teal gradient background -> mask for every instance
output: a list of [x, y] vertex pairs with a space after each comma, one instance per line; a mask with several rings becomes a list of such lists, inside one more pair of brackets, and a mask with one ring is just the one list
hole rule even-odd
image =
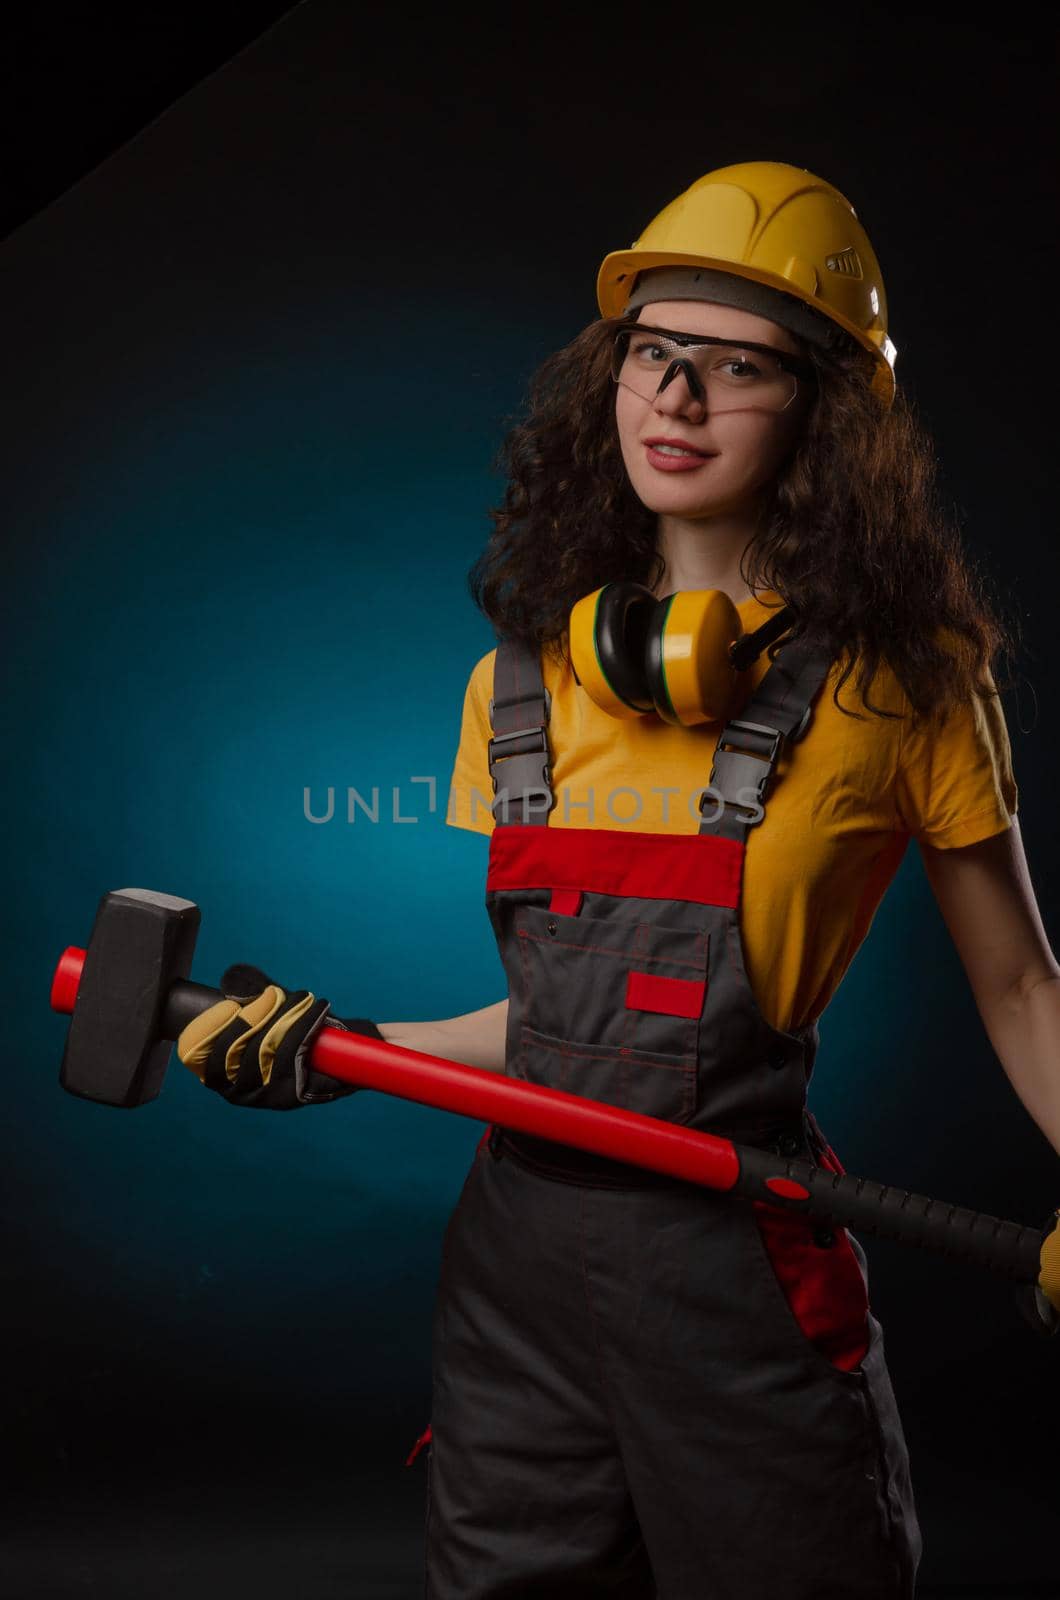
[[[591, 82], [575, 22], [559, 54], [540, 18], [520, 41], [423, 25], [400, 65], [384, 19], [356, 32], [343, 7], [309, 2], [9, 241], [0, 256], [7, 315], [3, 695], [8, 903], [4, 1189], [10, 1502], [31, 1530], [65, 1507], [64, 1566], [44, 1593], [208, 1593], [186, 1553], [143, 1581], [135, 1562], [229, 1530], [230, 1492], [254, 1534], [232, 1579], [280, 1593], [290, 1537], [317, 1540], [317, 1594], [415, 1594], [423, 1463], [401, 1465], [430, 1414], [430, 1317], [443, 1230], [483, 1126], [369, 1092], [295, 1117], [236, 1112], [205, 1093], [175, 1059], [158, 1102], [124, 1115], [63, 1096], [56, 1083], [65, 1025], [46, 1002], [60, 950], [86, 942], [100, 895], [133, 884], [192, 898], [204, 914], [193, 977], [210, 984], [236, 959], [326, 996], [339, 1014], [406, 1020], [450, 1016], [502, 998], [504, 979], [482, 903], [488, 841], [442, 824], [467, 674], [495, 640], [465, 586], [503, 485], [494, 458], [537, 363], [594, 318], [597, 262], [702, 170], [762, 154], [818, 169], [853, 196], [884, 261], [902, 367], [932, 429], [968, 536], [1025, 628], [1021, 687], [1005, 694], [1026, 848], [1048, 932], [1057, 932], [1055, 665], [1049, 655], [1056, 579], [1044, 414], [999, 405], [982, 354], [1009, 324], [1010, 306], [971, 304], [974, 283], [938, 285], [915, 264], [944, 179], [956, 217], [981, 216], [1011, 181], [1000, 148], [980, 189], [955, 176], [954, 125], [985, 141], [954, 71], [943, 110], [877, 110], [889, 165], [854, 155], [816, 104], [827, 90], [853, 127], [858, 101], [842, 65], [863, 59], [854, 33], [796, 90], [779, 35], [757, 100], [725, 89], [698, 121], [660, 91], [641, 107], [639, 141], [609, 123], [622, 56], [597, 37]], [[850, 1171], [1038, 1226], [1059, 1200], [1056, 1158], [1005, 1080], [912, 847], [823, 1025], [811, 1105]], [[1048, 1518], [1041, 1417], [1056, 1383], [1056, 1352], [1025, 1330], [1004, 1283], [865, 1238], [921, 1502], [927, 1584], [1043, 1579]], [[1013, 113], [1008, 139], [1033, 138], [1032, 111], [983, 34], [964, 29], [955, 42]], [[343, 795], [381, 789], [381, 821], [345, 821]], [[319, 806], [336, 789], [334, 820], [306, 821], [303, 791]], [[943, 58], [941, 29], [927, 23], [926, 61]], [[991, 281], [990, 229], [984, 222], [979, 281]], [[1023, 264], [1029, 288], [1046, 266], [1032, 251]], [[434, 813], [415, 775], [436, 778]], [[898, 179], [919, 151], [915, 188]], [[726, 23], [730, 53], [749, 41]]]

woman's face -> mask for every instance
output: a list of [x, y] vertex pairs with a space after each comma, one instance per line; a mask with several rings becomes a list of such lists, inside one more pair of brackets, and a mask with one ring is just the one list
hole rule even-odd
[[[783, 410], [723, 410], [708, 389], [705, 400], [694, 398], [683, 370], [654, 398], [646, 399], [622, 383], [616, 384], [616, 417], [622, 455], [633, 490], [650, 511], [693, 520], [753, 512], [760, 492], [776, 475], [799, 432], [812, 396], [806, 382], [800, 378], [794, 400]], [[751, 340], [805, 358], [797, 339], [777, 324], [743, 310], [698, 300], [649, 303], [641, 308], [637, 322], [670, 331]], [[710, 454], [691, 458], [696, 463], [679, 471], [667, 463], [689, 459], [654, 453], [649, 441], [671, 440]]]

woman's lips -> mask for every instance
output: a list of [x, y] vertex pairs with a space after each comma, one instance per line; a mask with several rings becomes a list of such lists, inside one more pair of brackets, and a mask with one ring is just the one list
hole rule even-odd
[[685, 472], [700, 468], [714, 456], [706, 454], [682, 455], [666, 453], [651, 444], [645, 446], [647, 462], [660, 471], [669, 472]]

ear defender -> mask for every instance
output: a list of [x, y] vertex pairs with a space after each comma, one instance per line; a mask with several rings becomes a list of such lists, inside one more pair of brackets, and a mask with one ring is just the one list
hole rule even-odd
[[655, 708], [645, 669], [645, 644], [648, 625], [659, 601], [647, 587], [631, 581], [609, 583], [579, 600], [571, 610], [569, 621], [570, 654], [576, 677], [596, 704], [615, 718], [630, 718], [650, 712]]
[[689, 726], [726, 719], [749, 688], [748, 668], [769, 642], [790, 627], [793, 617], [785, 607], [752, 634], [744, 636], [738, 608], [722, 590], [682, 590], [660, 600], [643, 585], [628, 581], [608, 584], [579, 600], [571, 610], [569, 622], [570, 653], [576, 679], [601, 709], [616, 717], [629, 718], [653, 712], [672, 725]]

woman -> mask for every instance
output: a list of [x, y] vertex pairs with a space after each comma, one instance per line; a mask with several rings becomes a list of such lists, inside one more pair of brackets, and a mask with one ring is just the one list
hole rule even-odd
[[[993, 1043], [1024, 1105], [1059, 1151], [1060, 970], [1046, 940], [1020, 849], [1008, 738], [990, 667], [1006, 636], [943, 524], [932, 496], [931, 450], [895, 386], [882, 278], [869, 241], [842, 195], [800, 168], [753, 162], [706, 175], [600, 270], [601, 316], [536, 375], [530, 416], [508, 439], [509, 488], [471, 586], [500, 640], [470, 674], [448, 820], [492, 834], [486, 900], [510, 983], [507, 1000], [443, 1023], [351, 1023], [392, 1041], [840, 1168], [805, 1104], [820, 1018], [914, 835]], [[426, 1558], [429, 1600], [522, 1596], [911, 1596], [921, 1547], [906, 1450], [858, 1241], [805, 1219], [496, 1128], [479, 1146], [446, 1234], [435, 1316]], [[306, 1079], [304, 1051], [327, 1006], [274, 988], [177, 1045], [212, 1086], [267, 1104], [287, 1084], [290, 1105], [335, 1089]], [[244, 1030], [292, 1016], [283, 1070], [260, 1069]], [[710, 646], [772, 623], [738, 674]], [[263, 974], [226, 991], [256, 996]]]

